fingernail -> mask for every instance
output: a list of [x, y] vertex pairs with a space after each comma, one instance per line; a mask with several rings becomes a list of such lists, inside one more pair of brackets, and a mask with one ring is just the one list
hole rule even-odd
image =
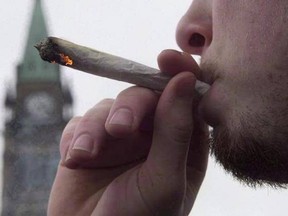
[[109, 122], [109, 124], [114, 124], [126, 126], [131, 127], [133, 123], [133, 116], [131, 110], [130, 110], [126, 108], [120, 108], [114, 113]]
[[82, 134], [84, 135], [79, 136], [74, 143], [73, 148], [71, 149], [76, 150], [80, 150], [85, 151], [91, 153], [92, 153], [94, 147], [94, 143], [92, 138], [91, 136], [87, 134]]

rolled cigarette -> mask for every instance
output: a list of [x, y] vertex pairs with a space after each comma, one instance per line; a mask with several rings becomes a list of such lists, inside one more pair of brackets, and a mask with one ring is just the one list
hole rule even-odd
[[[139, 63], [116, 56], [95, 50], [87, 47], [81, 46], [59, 38], [53, 37], [47, 37], [35, 46], [37, 48], [42, 59], [51, 63], [56, 63], [95, 75], [126, 82], [140, 86], [160, 91], [162, 91], [172, 77], [164, 73], [162, 73], [158, 70]], [[195, 90], [201, 96], [211, 87], [207, 84], [197, 80]]]

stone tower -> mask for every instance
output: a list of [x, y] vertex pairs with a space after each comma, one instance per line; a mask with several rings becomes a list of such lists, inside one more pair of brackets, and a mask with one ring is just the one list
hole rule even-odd
[[4, 135], [5, 145], [3, 175], [3, 193], [2, 216], [37, 216], [46, 215], [47, 204], [50, 190], [56, 171], [59, 160], [59, 141], [63, 128], [71, 116], [72, 98], [68, 87], [64, 87], [61, 80], [59, 66], [47, 63], [41, 60], [38, 55], [37, 51], [33, 46], [42, 39], [48, 36], [42, 8], [40, 0], [35, 0], [35, 3], [27, 41], [22, 62], [17, 66], [17, 78], [15, 90], [7, 92], [5, 104], [7, 109], [7, 116]]

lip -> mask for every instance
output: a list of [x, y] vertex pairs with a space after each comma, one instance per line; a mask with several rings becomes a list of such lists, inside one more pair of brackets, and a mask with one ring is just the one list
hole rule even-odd
[[215, 81], [216, 80], [219, 78], [214, 74], [216, 73], [206, 72], [206, 70], [202, 70], [201, 76], [199, 77], [199, 81], [200, 80], [205, 83], [209, 84], [211, 87]]
[[222, 123], [223, 117], [223, 106], [226, 100], [226, 95], [223, 88], [223, 79], [219, 76], [220, 74], [214, 62], [208, 61], [207, 53], [203, 54], [201, 57], [200, 64], [199, 66], [201, 70], [201, 74], [200, 75], [199, 80], [210, 85], [210, 88], [203, 95], [198, 105], [198, 112], [202, 119], [203, 118], [206, 123], [211, 126], [214, 127]]
[[219, 79], [218, 71], [217, 68], [218, 68], [213, 61], [209, 60], [210, 59], [207, 52], [206, 53], [201, 55], [199, 67], [201, 71], [199, 78], [199, 80], [212, 86], [214, 82], [218, 79]]
[[198, 80], [200, 80], [208, 85], [210, 85], [210, 88], [203, 94], [201, 100], [199, 101], [198, 108], [198, 112], [202, 119], [203, 118], [206, 123], [211, 126], [214, 127], [220, 123], [221, 103], [221, 101], [219, 101], [221, 97], [221, 82], [215, 71], [207, 70], [205, 66], [201, 68], [201, 63], [200, 65], [201, 71], [201, 75]]
[[227, 95], [224, 90], [222, 81], [220, 79], [216, 79], [214, 80], [210, 80], [211, 85], [209, 89], [203, 96], [199, 102], [198, 107], [198, 113], [205, 122], [212, 127], [215, 127], [219, 125], [224, 123], [225, 119], [226, 111], [228, 111]]

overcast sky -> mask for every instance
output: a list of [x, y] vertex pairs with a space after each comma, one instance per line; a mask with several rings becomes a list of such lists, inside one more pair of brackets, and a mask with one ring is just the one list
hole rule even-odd
[[[134, 60], [157, 68], [156, 57], [162, 50], [168, 48], [178, 48], [175, 42], [175, 29], [177, 22], [191, 3], [191, 0], [102, 0], [41, 0], [45, 15], [50, 35], [59, 37], [100, 50]], [[259, 189], [252, 189], [242, 185], [227, 174], [211, 159], [205, 180], [191, 215], [196, 216], [269, 216], [273, 215], [282, 216], [288, 216], [288, 190], [275, 190], [267, 188]], [[28, 32], [34, 0], [23, 0], [17, 1], [3, 0], [0, 9], [0, 25], [1, 29], [0, 44], [0, 55], [1, 59], [0, 70], [0, 112], [1, 132], [3, 132], [5, 113], [3, 102], [6, 91], [9, 86], [13, 87], [15, 75], [15, 65], [21, 61], [23, 54]], [[62, 69], [65, 82], [70, 84], [75, 99], [74, 114], [81, 115], [98, 101], [107, 97], [114, 97], [123, 89], [130, 85], [118, 82], [96, 77], [70, 69]], [[0, 149], [3, 148], [3, 140], [1, 140]]]

